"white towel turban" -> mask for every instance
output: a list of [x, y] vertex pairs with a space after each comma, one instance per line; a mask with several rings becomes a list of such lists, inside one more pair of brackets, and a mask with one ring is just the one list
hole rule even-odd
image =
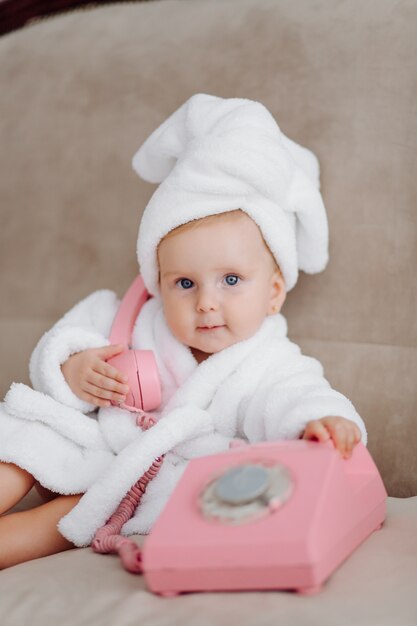
[[158, 243], [173, 229], [190, 221], [212, 215], [240, 209], [247, 213], [259, 227], [282, 272], [288, 292], [296, 284], [299, 269], [309, 273], [321, 272], [325, 267], [328, 259], [328, 227], [325, 208], [320, 192], [318, 160], [312, 152], [292, 141], [283, 134], [269, 111], [259, 102], [237, 98], [226, 99], [204, 94], [196, 94], [189, 99], [152, 133], [133, 157], [133, 169], [144, 179], [153, 183], [160, 183], [145, 209], [139, 229], [137, 252], [142, 275], [148, 291], [154, 295], [159, 292], [157, 250]]

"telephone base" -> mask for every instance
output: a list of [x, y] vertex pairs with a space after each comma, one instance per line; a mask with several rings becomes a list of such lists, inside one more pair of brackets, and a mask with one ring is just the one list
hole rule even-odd
[[[143, 569], [148, 588], [156, 594], [173, 595], [183, 592], [209, 591], [292, 590], [306, 595], [319, 592], [328, 578], [359, 545], [375, 530], [381, 528], [386, 514], [386, 491], [378, 471], [366, 447], [362, 443], [356, 446], [350, 459], [343, 459], [333, 446], [311, 441], [298, 440], [289, 442], [265, 442], [234, 448], [225, 453], [192, 459], [143, 547]], [[223, 499], [220, 503], [213, 499], [213, 489], [232, 468], [248, 467], [284, 470], [278, 476], [278, 486], [274, 492], [270, 482], [262, 494], [262, 474], [242, 474], [238, 482], [238, 497], [243, 501], [239, 505], [227, 503], [229, 485], [224, 482], [218, 490]], [[254, 493], [253, 502], [245, 500], [245, 488]], [[231, 514], [236, 507], [244, 511]]]

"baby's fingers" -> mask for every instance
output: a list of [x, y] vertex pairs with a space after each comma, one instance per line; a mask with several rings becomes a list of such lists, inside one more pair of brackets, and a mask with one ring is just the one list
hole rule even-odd
[[355, 445], [361, 441], [362, 435], [360, 430], [356, 423], [352, 423], [354, 434], [354, 441]]
[[97, 395], [97, 389], [91, 385], [85, 384], [84, 388], [79, 395], [81, 399], [89, 403], [102, 408], [111, 406], [110, 400], [102, 398]]
[[112, 344], [110, 345], [101, 347], [96, 349], [95, 352], [99, 357], [105, 361], [112, 357], [117, 355], [126, 350], [126, 346], [122, 344]]
[[338, 421], [330, 422], [332, 421], [328, 420], [326, 426], [330, 434], [332, 440], [336, 449], [339, 451], [342, 456], [346, 456], [348, 448], [348, 442], [347, 431], [343, 423]]
[[118, 382], [123, 384], [128, 382], [128, 376], [121, 372], [111, 365], [104, 361], [99, 358], [94, 362], [92, 370], [97, 373], [102, 375], [107, 378], [113, 379]]
[[356, 424], [350, 421], [340, 418], [325, 418], [327, 428], [328, 428], [335, 446], [344, 458], [350, 458], [354, 447], [359, 441], [361, 437], [360, 431]]
[[346, 450], [347, 458], [351, 458], [350, 457], [355, 446], [360, 442], [361, 438], [361, 432], [358, 426], [355, 423], [351, 422], [347, 428], [346, 446]]
[[313, 420], [307, 423], [302, 439], [306, 439], [309, 440], [314, 439], [320, 441], [327, 441], [329, 438], [329, 434], [326, 428], [323, 423], [319, 420]]
[[91, 401], [98, 406], [110, 406], [111, 403], [116, 403], [116, 404], [124, 402], [126, 399], [126, 394], [120, 394], [89, 382], [85, 382], [83, 386], [83, 392], [89, 395], [93, 399], [89, 401]]
[[127, 384], [122, 384], [113, 379], [93, 371], [88, 378], [86, 382], [89, 387], [88, 391], [91, 393], [91, 387], [97, 397], [104, 398], [112, 401], [113, 402], [123, 402], [126, 398], [129, 388]]

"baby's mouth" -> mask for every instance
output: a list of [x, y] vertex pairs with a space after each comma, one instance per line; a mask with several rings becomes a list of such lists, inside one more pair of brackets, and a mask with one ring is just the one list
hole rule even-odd
[[197, 327], [197, 330], [201, 332], [206, 333], [214, 332], [224, 327], [224, 325], [219, 325], [217, 326], [203, 326]]

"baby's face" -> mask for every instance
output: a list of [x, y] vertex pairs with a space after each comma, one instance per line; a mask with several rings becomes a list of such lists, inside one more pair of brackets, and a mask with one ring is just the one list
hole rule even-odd
[[198, 362], [223, 349], [252, 336], [259, 328], [266, 316], [279, 312], [285, 299], [285, 285], [263, 240], [257, 225], [242, 211], [232, 219], [221, 219], [201, 224], [195, 229], [180, 231], [161, 241], [158, 250], [158, 258], [160, 274], [160, 285], [166, 321], [174, 336], [185, 345], [189, 346]]

